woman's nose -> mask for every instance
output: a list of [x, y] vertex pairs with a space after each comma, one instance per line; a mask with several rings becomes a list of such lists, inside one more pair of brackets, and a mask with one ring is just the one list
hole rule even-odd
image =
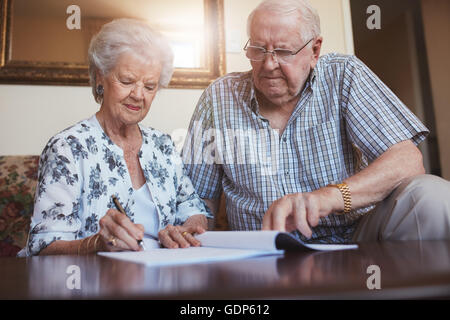
[[143, 98], [143, 93], [144, 87], [143, 85], [135, 84], [130, 94], [130, 96], [134, 99], [138, 100], [142, 100]]

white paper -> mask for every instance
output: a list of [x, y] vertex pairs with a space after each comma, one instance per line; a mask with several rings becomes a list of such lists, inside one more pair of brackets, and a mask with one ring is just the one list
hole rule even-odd
[[323, 251], [333, 251], [338, 250], [357, 249], [359, 245], [355, 244], [305, 244], [303, 245], [314, 250]]
[[275, 244], [275, 238], [279, 231], [210, 231], [194, 236], [203, 244], [201, 246], [223, 248], [232, 248], [260, 250], [277, 250]]
[[146, 251], [134, 252], [99, 252], [98, 254], [106, 257], [128, 261], [132, 262], [145, 264], [149, 266], [156, 266], [175, 265], [208, 262], [224, 261], [240, 259], [271, 254], [280, 254], [283, 252], [278, 250], [273, 251], [261, 250], [235, 249], [216, 248], [204, 247], [188, 247], [190, 248], [168, 249], [164, 248], [156, 249], [147, 249]]
[[[209, 231], [195, 236], [203, 245], [208, 247], [227, 248], [251, 249], [266, 250], [277, 250], [275, 240], [278, 234], [283, 233], [278, 231]], [[313, 250], [328, 251], [354, 249], [358, 248], [358, 244], [312, 244], [302, 243], [303, 246]]]
[[[202, 243], [202, 247], [195, 247], [172, 249], [160, 248], [159, 241], [148, 238], [144, 238], [145, 251], [135, 252], [99, 252], [98, 254], [103, 256], [132, 262], [141, 263], [151, 266], [175, 265], [196, 263], [221, 261], [241, 259], [258, 256], [274, 254], [281, 254], [285, 251], [276, 249], [276, 241], [277, 235], [285, 234], [277, 231], [210, 231], [194, 236]], [[356, 249], [358, 245], [326, 244], [303, 244], [302, 245], [313, 250], [328, 251], [333, 250]]]

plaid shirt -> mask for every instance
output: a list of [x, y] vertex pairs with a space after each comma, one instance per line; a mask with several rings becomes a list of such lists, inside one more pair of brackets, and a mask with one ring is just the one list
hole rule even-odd
[[[228, 74], [218, 79], [207, 88], [201, 97], [192, 118], [183, 149], [183, 159], [187, 173], [201, 198], [216, 200], [224, 190], [229, 225], [234, 230], [257, 230], [261, 228], [263, 216], [273, 201], [287, 194], [312, 191], [333, 183], [340, 182], [356, 173], [368, 165], [394, 144], [410, 139], [417, 145], [426, 137], [428, 130], [374, 73], [354, 56], [328, 54], [321, 57], [310, 75], [300, 96], [299, 101], [282, 134], [270, 127], [269, 121], [260, 115], [250, 72]], [[314, 228], [310, 242], [343, 243], [351, 241], [357, 221], [374, 206], [355, 210], [345, 215], [332, 214], [321, 219], [318, 226]], [[308, 240], [296, 232], [303, 241]]]

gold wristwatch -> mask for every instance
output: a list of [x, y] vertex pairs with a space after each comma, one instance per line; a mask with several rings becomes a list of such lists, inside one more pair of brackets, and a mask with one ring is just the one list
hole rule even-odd
[[345, 214], [350, 212], [351, 210], [351, 195], [350, 190], [348, 186], [345, 182], [341, 182], [343, 183], [335, 184], [330, 184], [326, 186], [329, 187], [334, 187], [339, 189], [341, 193], [344, 200], [344, 209], [343, 213]]

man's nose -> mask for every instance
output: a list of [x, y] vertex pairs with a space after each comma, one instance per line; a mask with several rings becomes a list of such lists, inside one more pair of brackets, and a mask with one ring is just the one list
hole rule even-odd
[[275, 54], [275, 52], [271, 52], [269, 51], [265, 53], [264, 62], [263, 60], [263, 65], [266, 70], [272, 70], [278, 68], [279, 64], [277, 58]]

